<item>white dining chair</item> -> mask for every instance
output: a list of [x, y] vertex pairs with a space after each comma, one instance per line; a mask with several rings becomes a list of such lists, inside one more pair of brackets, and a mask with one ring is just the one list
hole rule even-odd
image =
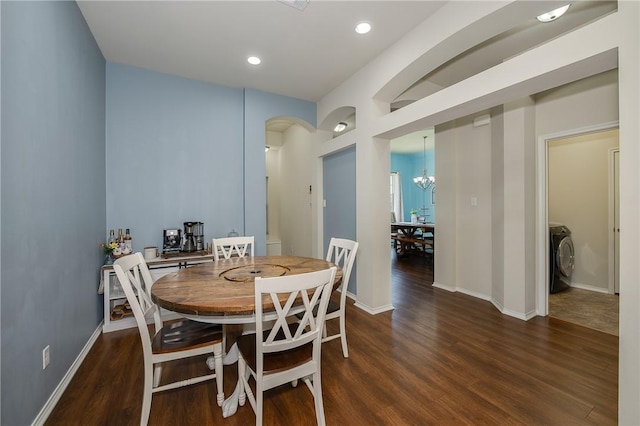
[[[148, 268], [142, 254], [138, 252], [118, 259], [114, 263], [113, 267], [135, 317], [142, 343], [144, 370], [143, 399], [140, 424], [145, 426], [149, 419], [152, 397], [154, 393], [215, 379], [217, 386], [217, 402], [220, 407], [224, 400], [222, 350], [222, 329], [220, 325], [210, 324], [187, 320], [180, 320], [163, 324], [159, 308], [151, 299], [150, 295], [153, 282]], [[207, 363], [212, 373], [161, 385], [162, 363], [182, 359], [213, 353], [213, 363]], [[153, 336], [149, 331], [146, 320], [153, 316]]]
[[327, 261], [332, 262], [342, 268], [343, 274], [342, 282], [337, 290], [340, 292], [339, 303], [330, 298], [327, 310], [326, 321], [337, 319], [339, 320], [339, 332], [331, 335], [327, 335], [326, 324], [323, 333], [323, 342], [327, 342], [340, 337], [344, 357], [348, 359], [348, 350], [346, 336], [346, 320], [345, 316], [346, 308], [346, 299], [349, 280], [359, 245], [358, 242], [346, 239], [331, 238], [326, 258]]
[[213, 250], [214, 260], [219, 260], [221, 253], [224, 259], [228, 259], [232, 256], [243, 257], [247, 255], [254, 257], [254, 236], [238, 236], [240, 237], [235, 237], [213, 238]]
[[[238, 340], [239, 359], [238, 364], [239, 388], [239, 404], [243, 406], [247, 398], [256, 416], [256, 425], [262, 425], [264, 391], [302, 379], [313, 395], [315, 406], [317, 425], [325, 425], [321, 380], [321, 354], [322, 338], [326, 309], [331, 293], [337, 270], [334, 266], [325, 270], [294, 275], [287, 275], [268, 278], [255, 277], [255, 301], [256, 333], [241, 335]], [[270, 330], [265, 330], [262, 319], [265, 312], [272, 316], [276, 314], [275, 322]], [[288, 323], [287, 319], [293, 312], [302, 313], [301, 321]], [[286, 295], [286, 303], [280, 303], [280, 295]], [[255, 389], [250, 386], [253, 378]]]

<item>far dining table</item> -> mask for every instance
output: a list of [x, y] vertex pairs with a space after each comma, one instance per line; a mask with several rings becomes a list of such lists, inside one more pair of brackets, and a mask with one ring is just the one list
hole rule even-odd
[[[299, 274], [327, 269], [337, 265], [321, 259], [295, 256], [261, 256], [253, 257], [248, 256], [240, 258], [237, 257], [199, 264], [170, 273], [158, 279], [152, 287], [152, 298], [160, 307], [179, 313], [185, 317], [197, 321], [230, 325], [234, 324], [239, 325], [255, 323], [255, 296], [254, 283], [255, 277], [270, 277]], [[237, 411], [239, 389], [236, 385], [236, 390], [223, 404], [223, 416], [228, 417]], [[235, 344], [236, 333], [227, 333], [227, 344], [234, 344], [224, 360], [227, 365], [237, 361], [237, 352]], [[334, 283], [334, 289], [342, 283], [343, 271], [338, 267]], [[283, 304], [287, 295], [283, 295]]]
[[406, 255], [417, 252], [423, 254], [427, 254], [429, 250], [434, 250], [435, 223], [411, 222], [393, 222], [391, 225], [391, 235], [394, 242], [394, 246], [396, 253], [400, 256]]

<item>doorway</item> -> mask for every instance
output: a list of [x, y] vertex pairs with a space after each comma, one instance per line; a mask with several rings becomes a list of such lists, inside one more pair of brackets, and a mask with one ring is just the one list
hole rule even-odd
[[[614, 197], [615, 169], [611, 151], [618, 148], [618, 136], [617, 123], [603, 126], [544, 137], [542, 144], [546, 154], [544, 172], [545, 182], [538, 189], [546, 189], [544, 196], [544, 222], [539, 232], [544, 234], [544, 251], [542, 255], [546, 262], [544, 279], [538, 279], [538, 294], [546, 299], [545, 312], [550, 316], [616, 335], [618, 331], [618, 298], [614, 293], [615, 261], [616, 257], [612, 222], [616, 211]], [[556, 250], [552, 247], [556, 237], [551, 241], [548, 230], [551, 225], [556, 227], [562, 224], [569, 232], [575, 248], [574, 269], [568, 278], [571, 287], [561, 292], [549, 294], [550, 281], [557, 280]]]

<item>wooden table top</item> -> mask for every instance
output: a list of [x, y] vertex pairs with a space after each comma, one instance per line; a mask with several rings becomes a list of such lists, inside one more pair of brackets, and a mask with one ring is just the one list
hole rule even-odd
[[[196, 265], [167, 274], [156, 281], [152, 288], [152, 299], [163, 308], [180, 313], [188, 317], [200, 319], [215, 317], [218, 323], [220, 317], [241, 317], [254, 312], [255, 306], [254, 277], [258, 276], [267, 277], [298, 274], [326, 269], [336, 265], [325, 260], [295, 256], [278, 256], [248, 257], [225, 259]], [[334, 287], [338, 287], [342, 280], [342, 270], [338, 267]], [[242, 322], [246, 319], [240, 318], [236, 321], [231, 318], [229, 322]]]
[[419, 229], [423, 230], [432, 231], [435, 229], [435, 224], [427, 222], [428, 223], [417, 222], [419, 223], [405, 222], [392, 222], [391, 225], [392, 229]]

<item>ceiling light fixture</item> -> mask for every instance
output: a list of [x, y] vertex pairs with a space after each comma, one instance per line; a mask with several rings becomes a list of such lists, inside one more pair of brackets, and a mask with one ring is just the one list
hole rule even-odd
[[251, 56], [247, 58], [247, 62], [253, 65], [258, 65], [261, 63], [261, 59], [259, 57], [255, 56]]
[[424, 163], [423, 176], [413, 177], [413, 181], [420, 189], [426, 190], [433, 187], [435, 189], [435, 176], [428, 176], [426, 162], [426, 142], [427, 136], [424, 136], [423, 142], [424, 148]]
[[355, 31], [359, 34], [364, 34], [368, 33], [371, 29], [372, 28], [370, 24], [366, 22], [361, 22], [355, 27]]
[[568, 9], [570, 7], [570, 3], [566, 5], [561, 7], [553, 10], [549, 12], [537, 16], [538, 21], [545, 23], [553, 21], [557, 19], [563, 15]]
[[270, 146], [266, 145], [265, 146], [265, 153], [269, 151], [270, 150]]
[[347, 123], [343, 122], [340, 122], [335, 126], [334, 131], [335, 132], [339, 133], [344, 131], [348, 126]]
[[280, 2], [289, 6], [293, 7], [298, 10], [300, 11], [304, 11], [310, 0], [277, 0]]

